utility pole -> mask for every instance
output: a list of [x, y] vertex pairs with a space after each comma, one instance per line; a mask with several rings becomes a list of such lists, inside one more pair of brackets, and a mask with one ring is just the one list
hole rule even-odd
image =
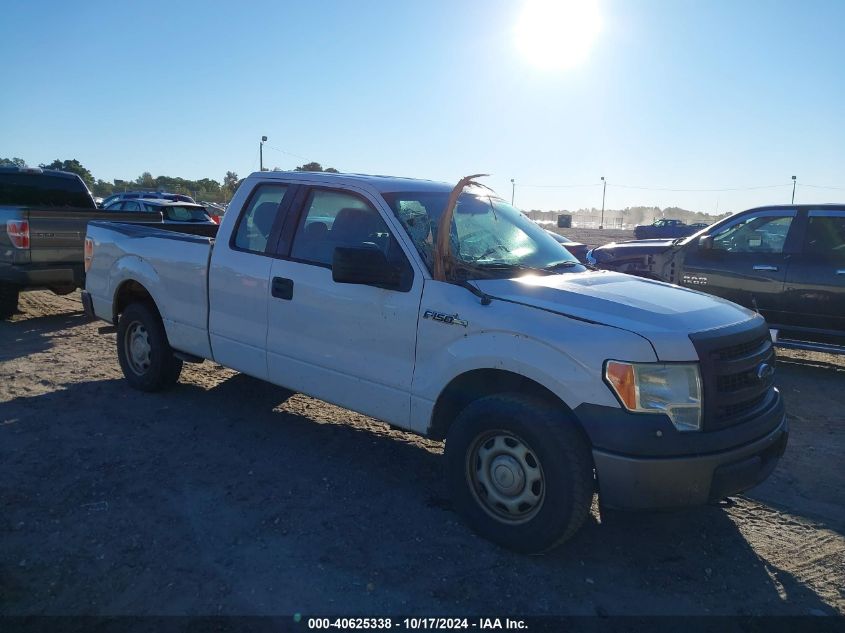
[[599, 229], [603, 229], [604, 214], [605, 206], [606, 182], [605, 177], [602, 175], [601, 180], [603, 184], [603, 194], [602, 198], [601, 217]]
[[791, 203], [794, 204], [796, 185], [797, 181], [797, 177], [794, 175], [792, 176], [793, 184], [792, 199]]
[[264, 171], [263, 162], [263, 145], [268, 139], [269, 138], [265, 135], [264, 134], [261, 138], [260, 147], [260, 171]]
[[512, 185], [512, 197], [511, 204], [513, 207], [515, 195], [515, 179], [511, 178], [510, 181]]

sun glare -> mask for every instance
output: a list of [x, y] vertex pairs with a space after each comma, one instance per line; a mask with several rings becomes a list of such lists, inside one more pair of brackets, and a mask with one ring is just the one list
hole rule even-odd
[[586, 59], [601, 28], [601, 17], [597, 0], [525, 0], [522, 11], [517, 21], [515, 31], [517, 48], [527, 61], [537, 67], [550, 70], [573, 68], [583, 63]]

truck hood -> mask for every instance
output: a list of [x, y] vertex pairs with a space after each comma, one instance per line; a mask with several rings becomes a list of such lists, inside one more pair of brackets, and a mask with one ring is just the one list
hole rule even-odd
[[643, 255], [651, 255], [661, 253], [672, 248], [674, 239], [643, 239], [609, 244], [598, 247], [593, 250], [593, 256], [597, 262], [608, 261], [615, 259], [635, 257]]
[[513, 279], [481, 280], [474, 282], [480, 290], [493, 297], [575, 318], [623, 329], [641, 335], [650, 341], [659, 359], [665, 361], [683, 361], [696, 360], [697, 356], [688, 334], [727, 326], [761, 317], [752, 312], [731, 302], [695, 291], [660, 282], [608, 271], [547, 275], [531, 275]]

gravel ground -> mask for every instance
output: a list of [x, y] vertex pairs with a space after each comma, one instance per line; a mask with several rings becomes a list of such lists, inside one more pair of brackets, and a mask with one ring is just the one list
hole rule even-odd
[[348, 614], [747, 614], [845, 614], [845, 428], [845, 358], [785, 351], [778, 363], [778, 382], [786, 396], [791, 428], [790, 447], [773, 476], [759, 488], [726, 504], [682, 512], [593, 515], [576, 538], [545, 557], [523, 557], [503, 550], [470, 534], [451, 509], [441, 478], [441, 444], [398, 431], [363, 416], [245, 377], [210, 363], [186, 366], [179, 386], [164, 394], [146, 395], [129, 389], [120, 376], [112, 334], [84, 320], [77, 294], [62, 298], [36, 291], [22, 296], [23, 313], [0, 325], [0, 614]]

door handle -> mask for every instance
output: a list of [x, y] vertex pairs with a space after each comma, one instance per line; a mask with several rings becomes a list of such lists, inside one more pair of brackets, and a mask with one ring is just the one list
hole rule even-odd
[[778, 271], [778, 267], [777, 266], [769, 265], [754, 265], [753, 268], [756, 271]]
[[845, 275], [845, 269], [838, 269], [835, 274], [838, 275]]
[[275, 277], [272, 279], [271, 290], [272, 296], [278, 298], [286, 300], [292, 300], [293, 296], [293, 280], [287, 278]]

